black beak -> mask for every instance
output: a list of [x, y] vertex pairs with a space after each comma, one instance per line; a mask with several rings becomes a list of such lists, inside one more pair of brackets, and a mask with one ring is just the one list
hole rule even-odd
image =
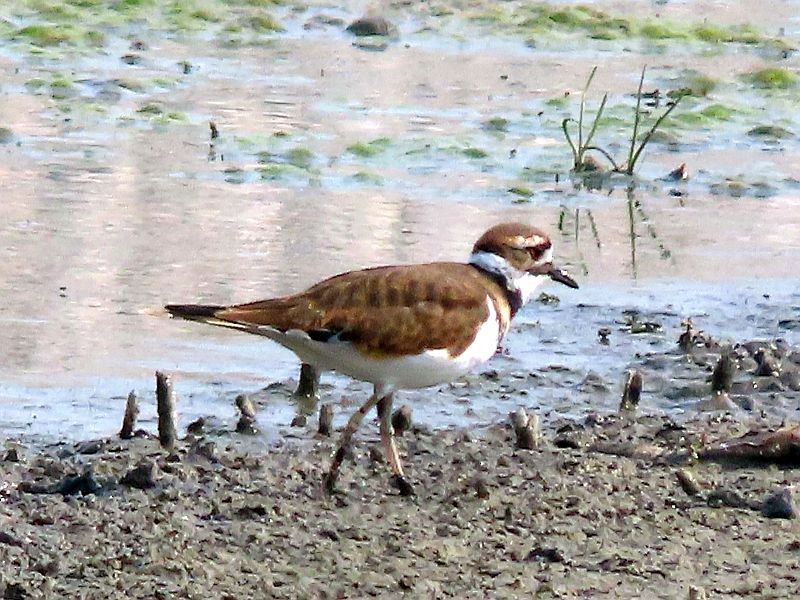
[[563, 284], [571, 288], [578, 289], [579, 287], [576, 281], [567, 274], [562, 270], [554, 267], [552, 267], [547, 273], [551, 279], [555, 281]]

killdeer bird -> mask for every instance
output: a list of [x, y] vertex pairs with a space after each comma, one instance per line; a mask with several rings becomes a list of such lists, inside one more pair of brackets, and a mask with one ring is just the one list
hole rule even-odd
[[393, 395], [397, 390], [422, 388], [452, 381], [492, 357], [509, 328], [510, 321], [541, 284], [553, 280], [577, 289], [578, 283], [554, 265], [550, 238], [540, 229], [519, 223], [503, 223], [490, 228], [475, 242], [468, 263], [442, 262], [400, 266], [388, 266], [352, 271], [331, 277], [298, 294], [232, 306], [194, 305], [167, 305], [166, 310], [173, 316], [264, 336], [293, 351], [302, 361], [320, 371], [333, 370], [374, 385], [374, 394], [349, 418], [325, 479], [326, 490], [333, 491], [344, 453], [365, 414], [377, 405], [381, 439], [397, 487], [404, 496], [414, 492], [405, 476], [396, 448], [390, 419]]

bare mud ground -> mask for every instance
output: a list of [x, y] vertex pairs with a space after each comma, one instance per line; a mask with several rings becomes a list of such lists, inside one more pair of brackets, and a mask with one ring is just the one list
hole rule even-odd
[[[54, 447], [38, 453], [11, 450], [0, 464], [0, 586], [5, 598], [393, 598], [527, 598], [531, 597], [686, 598], [694, 585], [712, 597], [786, 598], [799, 591], [800, 537], [798, 521], [763, 516], [763, 500], [797, 484], [797, 471], [774, 466], [732, 466], [690, 461], [681, 465], [660, 457], [657, 449], [685, 449], [778, 424], [723, 416], [702, 416], [680, 425], [666, 417], [607, 417], [555, 424], [538, 450], [516, 450], [511, 429], [503, 424], [479, 431], [411, 429], [399, 444], [416, 486], [416, 498], [403, 498], [390, 488], [375, 432], [366, 426], [342, 472], [338, 495], [324, 497], [319, 483], [334, 442], [328, 438], [267, 452], [253, 452], [247, 436], [187, 437], [172, 457], [159, 450], [156, 440], [145, 438]], [[693, 474], [699, 491], [693, 496], [680, 486], [676, 474], [682, 468]], [[145, 475], [123, 484], [127, 472], [141, 464]], [[615, 448], [634, 458], [606, 453]]]

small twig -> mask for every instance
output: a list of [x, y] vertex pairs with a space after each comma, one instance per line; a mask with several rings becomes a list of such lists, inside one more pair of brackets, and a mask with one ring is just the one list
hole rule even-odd
[[128, 395], [122, 426], [118, 436], [122, 439], [129, 439], [133, 437], [139, 413], [138, 401], [135, 391], [131, 391]]
[[159, 441], [162, 447], [170, 451], [174, 449], [177, 437], [176, 432], [176, 400], [171, 379], [168, 374], [158, 371], [156, 373], [156, 394], [157, 404]]

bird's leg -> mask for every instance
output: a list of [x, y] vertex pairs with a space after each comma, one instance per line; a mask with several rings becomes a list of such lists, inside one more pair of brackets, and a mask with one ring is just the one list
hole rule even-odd
[[414, 494], [413, 488], [404, 475], [402, 464], [397, 451], [394, 436], [394, 431], [391, 423], [393, 395], [390, 393], [381, 398], [377, 405], [377, 410], [380, 421], [380, 431], [381, 439], [386, 457], [393, 474], [393, 482], [403, 496], [410, 496]]
[[373, 408], [378, 402], [380, 398], [376, 392], [351, 416], [342, 433], [339, 444], [336, 450], [333, 454], [329, 470], [325, 477], [325, 488], [328, 493], [332, 493], [334, 490], [340, 467], [353, 435], [358, 428], [367, 412]]

